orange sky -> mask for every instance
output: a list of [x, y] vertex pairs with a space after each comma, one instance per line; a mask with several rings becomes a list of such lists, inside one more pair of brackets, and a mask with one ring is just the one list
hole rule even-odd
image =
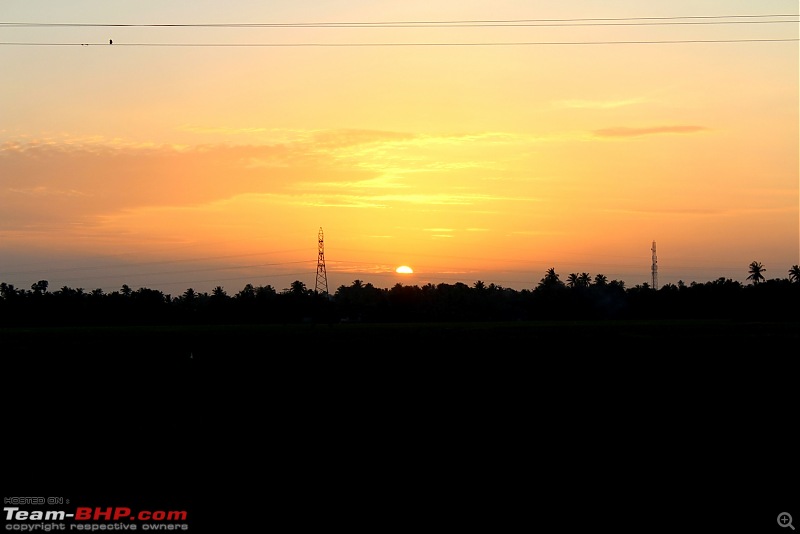
[[[138, 2], [125, 9], [95, 0], [54, 7], [52, 2], [6, 1], [0, 14], [0, 118], [0, 280], [26, 289], [43, 278], [55, 289], [64, 286], [113, 291], [125, 284], [179, 294], [190, 287], [203, 292], [221, 284], [231, 295], [248, 283], [284, 289], [297, 279], [314, 289], [321, 226], [330, 292], [357, 279], [379, 286], [483, 281], [517, 289], [534, 288], [550, 266], [565, 280], [571, 272], [602, 274], [632, 286], [650, 281], [651, 243], [657, 241], [660, 284], [725, 279], [746, 280], [749, 262], [761, 261], [767, 278], [786, 278], [790, 267], [800, 262], [798, 131], [798, 16], [795, 1], [569, 2], [403, 2], [321, 1], [302, 8], [297, 2], [229, 2], [212, 7], [191, 2]], [[150, 25], [227, 23], [229, 27], [57, 26], [53, 23]], [[307, 27], [298, 23], [373, 23], [364, 27]], [[281, 27], [232, 27], [241, 23], [294, 24]], [[374, 25], [387, 21], [425, 22], [394, 27]], [[395, 274], [398, 264], [414, 267], [414, 275]], [[443, 22], [474, 21], [460, 28]], [[20, 22], [51, 24], [42, 26], [12, 26]]]

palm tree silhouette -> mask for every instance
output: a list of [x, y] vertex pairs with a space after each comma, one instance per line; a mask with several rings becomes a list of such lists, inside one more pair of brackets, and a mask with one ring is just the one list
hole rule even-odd
[[757, 284], [765, 279], [762, 273], [767, 270], [765, 268], [760, 262], [754, 261], [749, 265], [749, 275], [747, 278], [748, 280], [752, 280], [754, 284]]
[[800, 265], [796, 264], [790, 268], [788, 272], [790, 276], [790, 280], [797, 283], [800, 283]]
[[557, 288], [564, 287], [565, 283], [561, 281], [558, 274], [556, 273], [555, 268], [551, 268], [547, 269], [545, 276], [538, 282], [537, 288]]
[[580, 276], [578, 278], [579, 285], [582, 287], [589, 287], [591, 283], [591, 278], [590, 274], [586, 272], [582, 272]]

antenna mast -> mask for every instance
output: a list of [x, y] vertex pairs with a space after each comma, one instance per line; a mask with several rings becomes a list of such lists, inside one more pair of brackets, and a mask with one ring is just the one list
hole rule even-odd
[[652, 287], [657, 290], [658, 288], [657, 262], [656, 247], [656, 243], [654, 240], [652, 243], [652, 264], [651, 268], [652, 280]]
[[318, 236], [318, 257], [315, 288], [315, 293], [323, 292], [326, 295], [328, 295], [328, 288], [327, 279], [324, 256], [324, 251], [323, 230], [320, 226]]

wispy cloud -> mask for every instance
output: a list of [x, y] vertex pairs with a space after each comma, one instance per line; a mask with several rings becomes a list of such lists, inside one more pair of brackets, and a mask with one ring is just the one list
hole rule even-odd
[[632, 99], [614, 100], [564, 100], [556, 102], [554, 106], [561, 108], [594, 109], [614, 109], [639, 104], [646, 102], [646, 100], [642, 98], [630, 98]]
[[[289, 201], [297, 205], [353, 207], [362, 208], [366, 207], [381, 208], [400, 205], [445, 206], [468, 206], [484, 202], [491, 198], [484, 195], [457, 195], [446, 193], [433, 193], [431, 194], [387, 195], [341, 195], [337, 194], [307, 195]], [[287, 199], [295, 198], [287, 196]]]
[[211, 127], [203, 126], [184, 125], [177, 128], [180, 131], [203, 134], [228, 135], [239, 135], [248, 134], [269, 132], [269, 128], [259, 127], [237, 127], [215, 126]]
[[396, 176], [416, 173], [503, 168], [511, 161], [517, 160], [521, 154], [527, 154], [535, 144], [549, 139], [499, 132], [487, 132], [432, 135], [404, 134], [393, 132], [359, 132], [336, 131], [320, 137], [322, 143], [313, 145], [314, 150], [325, 153], [347, 167]]
[[695, 133], [708, 130], [708, 128], [703, 126], [689, 125], [663, 125], [665, 126], [641, 127], [637, 128], [627, 127], [614, 127], [599, 129], [593, 131], [594, 136], [601, 137], [634, 137], [659, 134], [686, 134]]
[[73, 189], [65, 190], [60, 190], [42, 186], [36, 186], [38, 187], [24, 188], [8, 188], [9, 192], [26, 195], [42, 197], [55, 196], [65, 196], [70, 197], [87, 195], [87, 193]]
[[329, 149], [395, 141], [404, 141], [412, 139], [417, 135], [401, 132], [351, 129], [341, 129], [339, 130], [330, 130], [320, 131], [316, 133], [311, 137], [310, 142], [314, 144], [316, 148]]
[[305, 182], [296, 185], [295, 189], [300, 190], [312, 190], [316, 191], [323, 187], [335, 189], [406, 189], [410, 187], [409, 185], [401, 182], [402, 178], [388, 175], [382, 175], [377, 177], [354, 181], [326, 182]]

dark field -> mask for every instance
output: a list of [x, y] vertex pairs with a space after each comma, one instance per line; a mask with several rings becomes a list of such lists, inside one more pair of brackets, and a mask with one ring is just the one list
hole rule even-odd
[[702, 395], [714, 390], [741, 393], [758, 389], [780, 394], [776, 386], [796, 376], [800, 330], [798, 321], [775, 322], [705, 321], [557, 321], [549, 322], [379, 324], [348, 323], [324, 324], [17, 328], [1, 330], [4, 363], [8, 369], [25, 369], [27, 382], [49, 380], [61, 385], [67, 377], [113, 394], [127, 382], [139, 389], [142, 384], [154, 384], [163, 389], [210, 388], [223, 384], [244, 395], [257, 391], [311, 391], [314, 395], [334, 392], [341, 399], [355, 391], [380, 397], [388, 392], [416, 387], [422, 394], [438, 395], [440, 391], [493, 392], [501, 396], [520, 392], [573, 391], [582, 396], [603, 391], [607, 399], [623, 392], [666, 400], [674, 394], [667, 389], [683, 390], [685, 396]]
[[715, 351], [753, 349], [769, 355], [790, 354], [800, 339], [800, 325], [797, 321], [777, 322], [705, 321], [576, 321], [487, 323], [305, 324], [71, 327], [1, 328], [5, 358], [43, 357], [47, 358], [120, 357], [164, 358], [275, 357], [283, 358], [292, 355], [344, 358], [355, 356], [406, 356], [411, 359], [455, 355], [457, 351], [473, 356], [478, 348], [489, 351], [485, 356], [531, 355], [556, 352], [574, 355], [576, 349], [644, 356], [668, 350], [693, 353], [699, 349]]
[[[373, 518], [414, 529], [437, 513], [436, 526], [447, 527], [452, 520], [510, 531], [509, 511], [528, 510], [534, 497], [542, 506], [540, 521], [557, 524], [567, 515], [584, 531], [595, 525], [639, 526], [647, 522], [679, 528], [704, 509], [709, 495], [744, 479], [762, 497], [782, 506], [796, 477], [774, 470], [792, 461], [796, 444], [786, 426], [796, 430], [796, 383], [800, 325], [796, 322], [668, 321], [411, 324], [324, 324], [2, 329], [4, 404], [11, 413], [28, 416], [11, 449], [20, 455], [45, 443], [55, 444], [71, 462], [116, 479], [120, 473], [95, 458], [126, 463], [125, 481], [191, 482], [208, 493], [217, 476], [247, 477], [254, 469], [279, 496], [271, 500], [298, 521], [321, 517], [327, 522], [363, 528]], [[764, 511], [772, 525], [772, 507], [741, 508], [738, 524]], [[618, 486], [627, 488], [624, 502], [615, 497]]]

